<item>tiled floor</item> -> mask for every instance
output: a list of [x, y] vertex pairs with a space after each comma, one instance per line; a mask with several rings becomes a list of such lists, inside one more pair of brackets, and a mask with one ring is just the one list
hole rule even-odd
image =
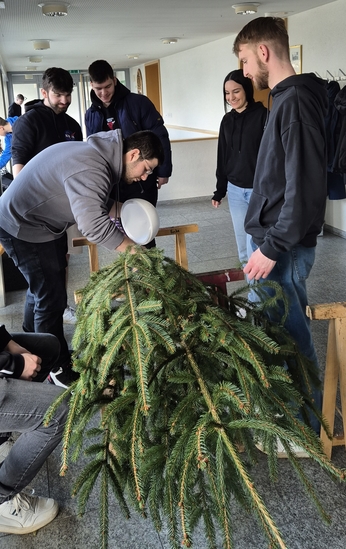
[[[331, 516], [331, 525], [324, 524], [313, 505], [304, 492], [291, 469], [283, 459], [279, 466], [279, 481], [274, 485], [269, 482], [265, 457], [259, 456], [259, 461], [252, 473], [265, 502], [283, 535], [289, 549], [344, 549], [346, 545], [346, 486], [334, 484], [325, 473], [309, 460], [301, 460], [301, 466], [314, 481], [318, 493], [327, 511]], [[0, 535], [0, 549], [98, 549], [98, 501], [95, 493], [89, 503], [86, 515], [81, 520], [77, 515], [77, 504], [70, 496], [71, 485], [79, 469], [78, 464], [72, 465], [65, 478], [59, 477], [59, 447], [51, 456], [33, 483], [37, 493], [51, 496], [58, 500], [61, 508], [59, 515], [52, 523], [37, 533], [24, 536]], [[160, 204], [158, 208], [162, 227], [190, 223], [198, 223], [200, 232], [186, 235], [190, 270], [197, 273], [234, 267], [238, 266], [234, 235], [226, 203], [218, 211], [212, 208], [208, 199], [170, 204]], [[318, 240], [317, 257], [313, 272], [308, 282], [310, 303], [346, 301], [345, 272], [346, 240], [327, 233]], [[111, 505], [109, 549], [169, 549], [166, 529], [157, 534], [150, 521], [133, 515], [129, 521], [123, 518], [116, 502]], [[234, 527], [234, 549], [266, 549], [268, 545], [255, 520], [234, 505], [233, 509]], [[7, 306], [0, 310], [0, 322], [5, 324], [10, 331], [19, 331], [21, 327], [24, 291], [7, 292]], [[70, 260], [69, 289], [69, 301], [73, 304], [73, 291], [83, 286], [89, 277], [88, 256], [86, 250], [80, 255], [72, 256]], [[325, 321], [314, 321], [313, 330], [317, 350], [322, 368], [325, 360], [327, 325]], [[158, 246], [163, 247], [167, 255], [174, 257], [174, 237], [160, 237], [157, 242]], [[345, 449], [340, 447], [333, 450], [333, 461], [337, 466], [346, 467]], [[201, 527], [194, 539], [194, 548], [207, 549], [208, 545]], [[101, 266], [115, 259], [115, 255], [100, 248], [99, 253]], [[66, 325], [66, 335], [70, 340], [74, 328]], [[222, 542], [220, 538], [218, 549], [222, 549]]]

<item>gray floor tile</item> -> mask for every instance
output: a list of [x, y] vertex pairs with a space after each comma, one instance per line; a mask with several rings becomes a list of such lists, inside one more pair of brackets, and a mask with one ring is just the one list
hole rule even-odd
[[[294, 549], [344, 549], [346, 545], [346, 486], [332, 483], [328, 476], [308, 460], [303, 460], [303, 467], [314, 481], [319, 495], [331, 516], [332, 522], [330, 526], [324, 524], [297, 481], [295, 475], [283, 460], [279, 465], [279, 480], [275, 485], [269, 482], [265, 457], [260, 456], [259, 463], [252, 471], [257, 487], [274, 518], [289, 548]], [[33, 482], [37, 494], [54, 496], [59, 502], [61, 510], [56, 520], [35, 535], [19, 536], [0, 535], [0, 549], [96, 549], [98, 545], [98, 500], [96, 492], [91, 497], [85, 517], [81, 520], [77, 515], [77, 501], [70, 496], [71, 486], [81, 467], [80, 463], [71, 465], [65, 478], [59, 477], [61, 445], [54, 452]], [[191, 223], [199, 223], [199, 232], [186, 235], [189, 265], [191, 272], [206, 272], [237, 267], [238, 263], [233, 229], [226, 200], [217, 211], [211, 207], [210, 197], [200, 200], [157, 205], [162, 226], [167, 226]], [[326, 232], [318, 241], [315, 266], [307, 283], [310, 303], [346, 301], [345, 274], [346, 240]], [[110, 523], [110, 549], [169, 549], [166, 527], [158, 536], [150, 522], [134, 514], [129, 520], [124, 519], [114, 501]], [[231, 510], [234, 517], [234, 549], [265, 549], [269, 546], [255, 519], [234, 505]], [[0, 322], [5, 324], [10, 331], [21, 331], [25, 291], [7, 292], [7, 305], [0, 310]], [[70, 256], [68, 295], [72, 304], [75, 290], [84, 286], [89, 278], [88, 252], [84, 250], [82, 254]], [[312, 329], [322, 373], [325, 361], [328, 323], [324, 321], [312, 321]], [[174, 237], [159, 237], [157, 243], [169, 257], [174, 257]], [[346, 467], [346, 450], [341, 447], [333, 449], [333, 462], [340, 467]], [[207, 544], [201, 524], [194, 535], [194, 548], [207, 549]], [[115, 260], [116, 254], [99, 247], [99, 259], [101, 267]], [[243, 282], [227, 284], [229, 293], [242, 286]], [[66, 338], [71, 339], [75, 328], [65, 325]], [[222, 548], [222, 539], [218, 536], [218, 549]]]

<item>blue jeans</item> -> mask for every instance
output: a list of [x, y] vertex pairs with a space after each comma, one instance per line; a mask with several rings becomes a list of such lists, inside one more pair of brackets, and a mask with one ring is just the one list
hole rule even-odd
[[[32, 481], [47, 458], [61, 440], [68, 410], [66, 401], [59, 407], [48, 427], [43, 426], [43, 418], [48, 408], [62, 391], [62, 389], [53, 385], [32, 382], [18, 379], [0, 378], [0, 431], [9, 432], [15, 431], [22, 433], [15, 443], [9, 454], [0, 466], [0, 504], [9, 499], [22, 490]], [[41, 373], [49, 371], [59, 354], [59, 344], [53, 336], [46, 334], [13, 334], [13, 338], [16, 342], [43, 359]], [[40, 381], [37, 376], [35, 380]]]
[[[50, 334], [46, 334], [18, 333], [13, 333], [12, 336], [13, 340], [21, 346], [27, 349], [31, 353], [38, 356], [42, 359], [41, 365], [41, 369], [33, 380], [35, 382], [43, 382], [55, 365], [56, 361], [59, 356], [60, 350], [60, 345], [56, 337]], [[0, 431], [0, 444], [6, 440], [11, 434], [11, 432], [6, 433]]]
[[247, 262], [252, 252], [251, 243], [251, 237], [245, 231], [244, 226], [244, 222], [252, 192], [252, 188], [244, 188], [238, 187], [229, 182], [228, 181], [227, 194], [229, 208], [233, 224], [238, 252], [239, 261], [244, 266]]
[[22, 273], [29, 285], [27, 292], [24, 313], [23, 329], [25, 332], [48, 333], [55, 335], [60, 343], [60, 355], [56, 365], [58, 367], [70, 363], [70, 355], [63, 330], [63, 313], [67, 305], [66, 280], [66, 262], [67, 245], [66, 234], [57, 240], [41, 243], [33, 243], [17, 239], [0, 228], [0, 241], [7, 253]]
[[[315, 259], [315, 247], [309, 248], [298, 245], [288, 252], [281, 254], [274, 268], [266, 279], [260, 279], [267, 293], [273, 296], [273, 290], [265, 286], [265, 281], [270, 280], [279, 283], [288, 298], [289, 304], [289, 311], [284, 326], [292, 337], [296, 342], [301, 352], [315, 364], [316, 373], [319, 375], [319, 367], [310, 327], [310, 320], [306, 314], [306, 307], [308, 303], [306, 285], [306, 281], [309, 275]], [[316, 406], [321, 410], [322, 406], [322, 391], [314, 387], [312, 397]], [[283, 302], [278, 302], [279, 311], [274, 316], [269, 315], [274, 322], [284, 314]], [[311, 414], [310, 418], [311, 426], [318, 434], [320, 430], [320, 425], [316, 418]], [[257, 247], [252, 241], [252, 247], [254, 251]]]

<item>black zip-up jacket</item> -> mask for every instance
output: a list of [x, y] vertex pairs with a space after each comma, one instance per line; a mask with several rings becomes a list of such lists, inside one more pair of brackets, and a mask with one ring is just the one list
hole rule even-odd
[[77, 121], [65, 113], [57, 114], [49, 107], [45, 106], [42, 100], [36, 100], [25, 104], [26, 111], [25, 114], [19, 117], [16, 123], [18, 129], [14, 126], [12, 140], [12, 160], [13, 164], [26, 164], [37, 154], [46, 148], [56, 143], [68, 141], [82, 141], [83, 139], [81, 128]]
[[345, 174], [346, 172], [346, 87], [343, 87], [336, 96], [334, 104], [337, 111], [340, 115], [341, 119], [341, 124], [340, 135], [337, 144], [333, 166], [333, 171]]
[[317, 236], [320, 232], [324, 219], [327, 191], [327, 150], [325, 136], [325, 118], [328, 106], [326, 82], [312, 74], [292, 75], [282, 81], [271, 90], [273, 102], [258, 154], [253, 189], [245, 221], [245, 229], [252, 237], [255, 243], [266, 257], [276, 261], [280, 254], [290, 250], [298, 244], [308, 247], [316, 246]]
[[24, 368], [24, 359], [22, 355], [18, 354], [12, 354], [4, 350], [7, 345], [12, 338], [12, 337], [7, 331], [4, 325], [0, 325], [0, 377], [16, 378], [16, 379], [20, 378]]
[[228, 181], [236, 186], [244, 188], [252, 188], [258, 151], [264, 128], [267, 115], [267, 109], [259, 102], [254, 102], [249, 104], [245, 110], [240, 113], [233, 109], [223, 117], [220, 127], [218, 143], [217, 164], [216, 176], [217, 180], [215, 193], [212, 199], [220, 202], [226, 194]]

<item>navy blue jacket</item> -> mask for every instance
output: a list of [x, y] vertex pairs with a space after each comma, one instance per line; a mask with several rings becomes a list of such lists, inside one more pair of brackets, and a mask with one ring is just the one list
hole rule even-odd
[[[117, 117], [118, 126], [121, 131], [124, 139], [137, 131], [146, 130], [151, 130], [160, 138], [164, 151], [165, 158], [164, 163], [155, 170], [156, 177], [170, 177], [172, 172], [171, 151], [169, 137], [162, 118], [151, 101], [146, 96], [133, 93], [117, 80], [115, 91], [112, 101]], [[102, 108], [102, 103], [97, 97], [92, 89], [91, 96], [92, 106], [86, 111], [85, 120], [87, 136], [101, 131], [105, 131], [109, 130]]]

